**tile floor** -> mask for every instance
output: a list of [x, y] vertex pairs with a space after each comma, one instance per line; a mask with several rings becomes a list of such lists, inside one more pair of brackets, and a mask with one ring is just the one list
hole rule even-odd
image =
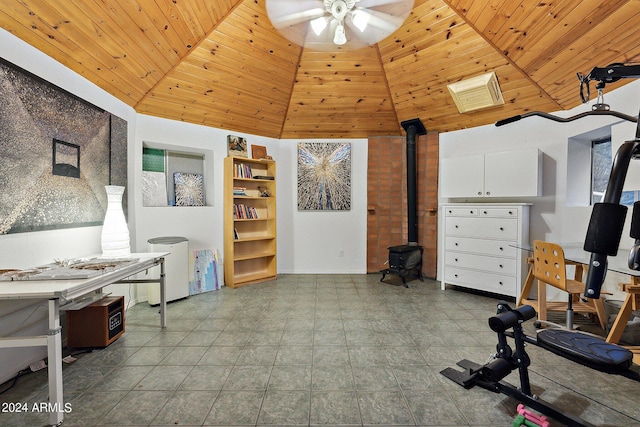
[[[71, 412], [65, 416], [64, 426], [122, 425], [265, 426], [397, 426], [512, 426], [517, 402], [479, 388], [466, 390], [438, 373], [464, 357], [483, 364], [495, 347], [496, 335], [488, 329], [487, 320], [495, 311], [496, 299], [450, 289], [441, 292], [437, 281], [411, 282], [410, 288], [379, 282], [380, 275], [368, 275], [283, 275], [276, 281], [234, 289], [225, 288], [169, 304], [167, 330], [160, 330], [158, 310], [143, 303], [130, 308], [126, 317], [126, 333], [108, 348], [79, 355], [76, 362], [64, 366], [64, 399], [71, 404]], [[640, 426], [640, 383], [583, 368], [530, 345], [532, 364], [530, 372], [534, 393], [599, 426]], [[45, 402], [47, 394], [45, 370], [21, 377], [15, 386], [0, 396], [0, 402]], [[1, 426], [38, 426], [47, 424], [48, 416], [32, 412], [24, 414], [0, 413]], [[508, 381], [518, 384], [513, 373]]]

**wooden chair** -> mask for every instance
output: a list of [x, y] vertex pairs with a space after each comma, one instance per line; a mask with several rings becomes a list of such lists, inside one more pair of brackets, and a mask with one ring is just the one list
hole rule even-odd
[[[534, 307], [538, 313], [538, 320], [543, 322], [547, 321], [547, 311], [566, 311], [566, 329], [573, 329], [573, 312], [587, 313], [596, 316], [601, 327], [605, 330], [606, 324], [606, 315], [602, 299], [589, 299], [582, 301], [580, 297], [586, 287], [582, 280], [582, 265], [573, 263], [576, 267], [576, 277], [572, 279], [567, 278], [566, 268], [567, 264], [564, 257], [564, 251], [560, 245], [553, 243], [536, 240], [533, 245], [532, 265], [527, 280], [520, 296], [517, 301], [518, 305], [528, 304]], [[546, 288], [547, 284], [568, 293], [567, 302], [555, 301], [547, 301]], [[532, 301], [529, 297], [534, 277], [538, 282], [537, 299]]]

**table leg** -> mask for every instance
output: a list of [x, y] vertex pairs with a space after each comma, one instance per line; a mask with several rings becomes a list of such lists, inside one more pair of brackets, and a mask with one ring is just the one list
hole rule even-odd
[[165, 270], [165, 261], [164, 257], [160, 259], [160, 282], [159, 280], [160, 287], [160, 305], [161, 327], [166, 329], [166, 293]]
[[606, 338], [606, 342], [614, 343], [618, 343], [630, 318], [632, 312], [634, 295], [629, 292], [626, 297], [624, 302], [615, 320], [611, 330]]
[[534, 283], [534, 279], [533, 270], [534, 266], [532, 257], [528, 257], [527, 262], [529, 266], [528, 272], [526, 277], [520, 294], [517, 299], [516, 306], [519, 307], [524, 304], [523, 301], [528, 299]]
[[50, 414], [50, 425], [58, 425], [62, 423], [64, 415], [62, 364], [62, 349], [60, 319], [60, 304], [59, 299], [50, 299], [48, 303], [49, 314], [47, 340], [48, 368], [49, 402], [52, 406]]

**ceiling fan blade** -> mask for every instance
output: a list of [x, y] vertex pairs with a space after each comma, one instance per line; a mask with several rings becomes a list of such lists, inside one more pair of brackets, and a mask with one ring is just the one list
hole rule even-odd
[[269, 0], [266, 4], [267, 13], [273, 25], [278, 29], [284, 27], [296, 25], [324, 15], [325, 13], [323, 2], [319, 0], [309, 0], [305, 1], [291, 0]]
[[361, 8], [372, 8], [384, 5], [398, 3], [407, 3], [406, 8], [410, 10], [413, 6], [413, 0], [361, 0], [356, 2], [356, 7]]
[[[374, 10], [358, 9], [358, 12], [367, 16], [367, 25], [381, 30], [389, 34], [393, 32], [402, 25], [404, 21], [404, 17], [395, 16], [390, 14]], [[365, 32], [370, 31], [370, 27], [369, 29], [365, 29]]]

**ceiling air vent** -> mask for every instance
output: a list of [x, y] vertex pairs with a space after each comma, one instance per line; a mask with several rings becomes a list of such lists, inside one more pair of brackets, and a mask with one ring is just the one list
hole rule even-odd
[[495, 72], [492, 72], [447, 85], [447, 86], [460, 113], [468, 112], [498, 105], [504, 104], [504, 100], [500, 90]]

